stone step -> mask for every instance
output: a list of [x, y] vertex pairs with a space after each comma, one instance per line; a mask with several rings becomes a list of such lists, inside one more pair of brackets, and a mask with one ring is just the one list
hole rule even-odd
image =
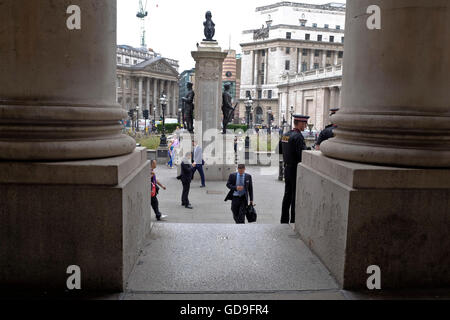
[[241, 225], [207, 224], [161, 224], [155, 224], [146, 246], [139, 258], [127, 286], [127, 292], [138, 294], [228, 293], [309, 291], [324, 290], [337, 290], [338, 286], [327, 270], [305, 245], [288, 225], [272, 225], [252, 224]]

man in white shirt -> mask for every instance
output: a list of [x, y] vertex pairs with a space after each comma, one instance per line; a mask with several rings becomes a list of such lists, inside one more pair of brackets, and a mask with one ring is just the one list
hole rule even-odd
[[193, 177], [191, 178], [194, 178], [195, 173], [198, 169], [201, 179], [201, 188], [205, 188], [206, 187], [205, 182], [205, 177], [203, 167], [204, 163], [203, 158], [203, 154], [202, 149], [198, 144], [198, 142], [194, 140], [193, 143], [194, 150], [193, 153], [193, 166], [194, 164], [193, 173]]

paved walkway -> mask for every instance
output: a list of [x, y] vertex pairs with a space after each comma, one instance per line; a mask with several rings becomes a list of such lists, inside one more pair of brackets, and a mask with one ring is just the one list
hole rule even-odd
[[[194, 209], [190, 210], [181, 206], [181, 198], [182, 186], [180, 181], [176, 179], [177, 173], [177, 168], [169, 169], [165, 166], [160, 165], [156, 170], [158, 180], [167, 187], [166, 191], [161, 189], [158, 197], [160, 205], [160, 211], [164, 214], [170, 215], [167, 221], [160, 223], [199, 223], [234, 224], [231, 208], [231, 201], [225, 202], [224, 200], [228, 192], [226, 186], [226, 182], [207, 182], [207, 188], [200, 188], [200, 181], [193, 181], [191, 185], [191, 189], [189, 197]], [[247, 172], [253, 176], [254, 194], [259, 224], [280, 224], [281, 206], [284, 191], [284, 182], [278, 181], [278, 172], [268, 175], [258, 167], [248, 167]], [[152, 219], [156, 222], [155, 214], [152, 210]]]
[[343, 298], [337, 291], [338, 287], [328, 271], [303, 243], [295, 232], [287, 225], [267, 225], [179, 224], [155, 224], [146, 246], [137, 263], [128, 284], [126, 299], [143, 299], [157, 298], [163, 295], [171, 295], [182, 294], [187, 295], [204, 294], [229, 295], [244, 294], [261, 295], [280, 292], [287, 294], [313, 291], [322, 292], [329, 298]]

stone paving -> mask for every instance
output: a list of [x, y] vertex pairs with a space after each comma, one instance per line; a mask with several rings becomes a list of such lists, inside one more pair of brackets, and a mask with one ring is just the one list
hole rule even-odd
[[[189, 198], [194, 208], [193, 210], [187, 209], [181, 206], [181, 198], [182, 186], [180, 181], [176, 179], [177, 173], [176, 167], [170, 169], [165, 166], [160, 165], [156, 170], [158, 180], [167, 187], [166, 191], [161, 189], [158, 197], [160, 205], [160, 210], [163, 214], [167, 214], [169, 217], [166, 221], [160, 223], [204, 223], [227, 224], [234, 224], [231, 208], [231, 201], [225, 202], [224, 200], [228, 192], [225, 181], [221, 182], [206, 182], [207, 188], [200, 188], [200, 182], [197, 180], [192, 182]], [[278, 181], [278, 171], [274, 171], [271, 175], [266, 175], [268, 169], [262, 169], [258, 167], [248, 167], [246, 172], [252, 175], [253, 181], [255, 202], [258, 215], [258, 224], [279, 224], [280, 222], [282, 200], [284, 192], [284, 182]], [[152, 220], [156, 222], [155, 214], [152, 210]], [[200, 175], [196, 173], [197, 178]]]

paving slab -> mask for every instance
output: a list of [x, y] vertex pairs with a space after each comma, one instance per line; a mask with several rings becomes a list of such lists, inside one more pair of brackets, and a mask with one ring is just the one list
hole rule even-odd
[[294, 231], [288, 225], [272, 225], [254, 224], [248, 225], [206, 224], [155, 224], [146, 246], [137, 263], [127, 286], [127, 293], [133, 294], [190, 293], [214, 294], [288, 291], [306, 291], [339, 289], [327, 270], [302, 242]]

